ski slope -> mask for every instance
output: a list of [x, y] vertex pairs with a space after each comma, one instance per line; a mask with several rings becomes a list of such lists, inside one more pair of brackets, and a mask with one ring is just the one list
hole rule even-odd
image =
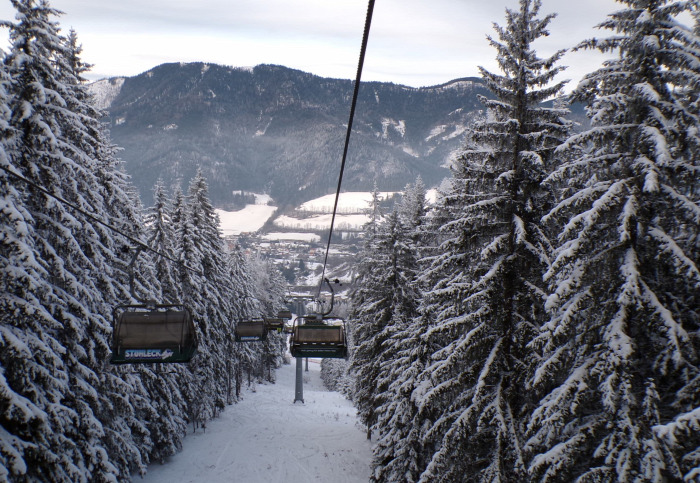
[[365, 433], [359, 425], [354, 407], [341, 394], [324, 389], [320, 377], [320, 364], [310, 359], [309, 372], [304, 372], [304, 404], [294, 402], [295, 358], [291, 364], [282, 366], [277, 372], [277, 384], [258, 385], [244, 393], [242, 401], [227, 408], [220, 417], [207, 423], [206, 433], [200, 429], [185, 438], [182, 451], [170, 458], [162, 465], [157, 463], [150, 465], [144, 479], [134, 474], [134, 480], [150, 483], [192, 482], [299, 483], [322, 482], [344, 483], [367, 482], [370, 475], [371, 443], [365, 439]]

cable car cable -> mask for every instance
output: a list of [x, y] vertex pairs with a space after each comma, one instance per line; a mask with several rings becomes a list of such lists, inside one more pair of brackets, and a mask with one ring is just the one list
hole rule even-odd
[[338, 182], [328, 238], [327, 245], [319, 287], [318, 288], [317, 297], [320, 297], [320, 293], [325, 279], [325, 274], [331, 242], [341, 187], [353, 122], [354, 116], [359, 90], [361, 77], [372, 17], [374, 5], [374, 0], [369, 0], [364, 29], [362, 42], [352, 100], [343, 153]]
[[186, 269], [201, 276], [205, 275], [202, 272], [183, 263], [162, 252], [152, 248], [145, 243], [139, 240], [110, 224], [103, 221], [94, 215], [85, 211], [73, 203], [59, 196], [52, 193], [46, 189], [23, 176], [1, 165], [0, 167], [3, 171], [33, 187], [63, 204], [82, 214], [91, 220], [123, 236], [136, 245], [140, 249], [149, 251], [172, 262], [182, 266]]

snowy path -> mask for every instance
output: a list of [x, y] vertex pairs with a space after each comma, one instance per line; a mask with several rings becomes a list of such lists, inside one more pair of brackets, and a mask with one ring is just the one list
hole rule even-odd
[[351, 403], [338, 393], [327, 391], [321, 384], [319, 364], [312, 361], [304, 375], [304, 404], [293, 404], [294, 394], [295, 360], [277, 370], [277, 384], [256, 385], [256, 392], [245, 391], [243, 400], [235, 405], [229, 406], [219, 418], [209, 422], [205, 433], [200, 430], [184, 439], [183, 451], [168, 459], [164, 465], [152, 464], [143, 480], [135, 476], [134, 481], [154, 482], [261, 483], [303, 483], [318, 482], [351, 483], [368, 481], [371, 448], [363, 430], [357, 425], [356, 412]]

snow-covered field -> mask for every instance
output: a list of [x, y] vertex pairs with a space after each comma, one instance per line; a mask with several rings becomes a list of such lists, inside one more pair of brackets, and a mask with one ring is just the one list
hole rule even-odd
[[[297, 218], [283, 215], [275, 219], [274, 224], [279, 227], [296, 230], [328, 230], [331, 224], [332, 214], [325, 214], [321, 215], [316, 215], [304, 218]], [[340, 230], [360, 230], [369, 220], [369, 216], [364, 214], [357, 214], [343, 215], [337, 214], [335, 220], [335, 229]]]
[[292, 363], [277, 370], [277, 384], [256, 385], [255, 392], [246, 392], [242, 401], [226, 408], [221, 416], [207, 424], [206, 432], [199, 430], [185, 438], [182, 451], [169, 459], [164, 465], [152, 464], [142, 481], [160, 483], [176, 481], [180, 483], [196, 482], [293, 483], [327, 482], [340, 483], [368, 482], [371, 447], [357, 421], [356, 412], [351, 403], [338, 393], [328, 391], [321, 384], [319, 362], [310, 361], [309, 372], [304, 373], [304, 404], [294, 402], [295, 362], [292, 358]]
[[[367, 210], [370, 206], [372, 199], [372, 192], [342, 192], [339, 197], [337, 211], [339, 213], [360, 213]], [[306, 202], [299, 206], [298, 210], [305, 211], [309, 211], [317, 213], [332, 213], [335, 200], [335, 192]], [[394, 192], [381, 192], [380, 196], [382, 199], [395, 194]]]
[[224, 236], [254, 232], [260, 229], [265, 223], [274, 213], [278, 207], [261, 204], [248, 204], [243, 210], [229, 212], [219, 209], [214, 210], [219, 216], [221, 224], [221, 230]]
[[[267, 195], [256, 195], [256, 204], [247, 206], [241, 210], [232, 212], [216, 209], [221, 221], [221, 230], [224, 236], [256, 232], [275, 214], [277, 207], [268, 205], [273, 200]], [[280, 228], [303, 231], [321, 231], [330, 229], [331, 215], [336, 194], [330, 194], [306, 202], [300, 205], [297, 210], [315, 214], [304, 218], [299, 218], [283, 215], [276, 218], [274, 224]], [[361, 229], [363, 225], [370, 220], [366, 212], [370, 205], [372, 197], [372, 192], [346, 192], [340, 194], [335, 223], [335, 228], [340, 231], [345, 230], [355, 231]], [[284, 235], [276, 234], [269, 234], [267, 239], [276, 240], [281, 239], [285, 240], [314, 241], [309, 239], [310, 234], [296, 233], [285, 233]], [[427, 190], [426, 197], [429, 202], [434, 203], [436, 196], [436, 189]], [[380, 192], [381, 197], [393, 196], [396, 192]]]
[[311, 233], [283, 232], [272, 232], [262, 236], [263, 239], [273, 241], [277, 240], [292, 241], [318, 242], [322, 239], [319, 235]]

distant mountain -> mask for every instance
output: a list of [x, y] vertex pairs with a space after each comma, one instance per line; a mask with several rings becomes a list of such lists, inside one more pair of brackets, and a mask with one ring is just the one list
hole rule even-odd
[[[152, 187], [160, 176], [169, 187], [180, 179], [186, 184], [200, 165], [209, 182], [211, 198], [218, 207], [231, 207], [233, 191], [242, 190], [270, 194], [283, 211], [289, 206], [336, 191], [353, 89], [353, 81], [325, 78], [276, 65], [261, 65], [254, 68], [234, 68], [202, 63], [172, 64], [161, 65], [135, 77], [101, 80], [90, 85], [100, 106], [107, 109], [113, 143], [123, 148], [121, 156], [146, 205], [152, 202]], [[449, 174], [446, 168], [450, 158], [463, 142], [463, 133], [482, 108], [478, 95], [491, 96], [479, 78], [463, 78], [434, 87], [414, 88], [390, 83], [366, 82], [361, 85], [343, 184], [345, 191], [371, 191], [375, 182], [382, 191], [400, 190], [419, 175], [429, 187]], [[572, 117], [585, 123], [582, 107], [574, 105]]]
[[[91, 88], [102, 107], [107, 109], [113, 143], [123, 148], [121, 156], [145, 204], [151, 204], [151, 190], [158, 177], [162, 177], [168, 187], [179, 179], [187, 183], [200, 165], [209, 181], [212, 200], [219, 206], [227, 206], [234, 190], [268, 192], [282, 207], [335, 191], [340, 166], [353, 86], [352, 81], [324, 78], [280, 66], [264, 65], [246, 69], [199, 63], [165, 64], [134, 77], [103, 80], [92, 84]], [[480, 79], [459, 79], [440, 86], [417, 88], [378, 82], [362, 83], [352, 133], [343, 185], [346, 190], [371, 190], [375, 180], [381, 190], [398, 190], [421, 175], [426, 184], [436, 183], [449, 173], [445, 166], [453, 152], [461, 145], [464, 130], [482, 106], [476, 96], [488, 94]]]

